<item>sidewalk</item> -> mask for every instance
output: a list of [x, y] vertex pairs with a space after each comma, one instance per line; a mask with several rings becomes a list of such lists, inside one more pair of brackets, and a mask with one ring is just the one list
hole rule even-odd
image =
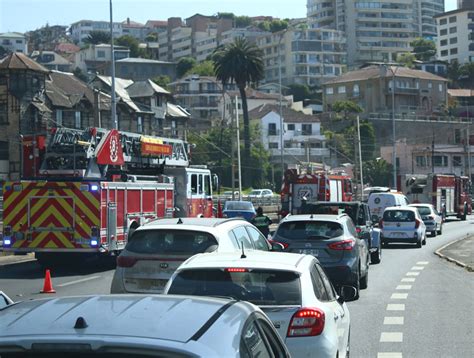
[[463, 238], [448, 244], [438, 249], [435, 253], [438, 256], [465, 268], [470, 272], [474, 272], [474, 236], [468, 236], [470, 237]]
[[15, 255], [8, 253], [4, 252], [0, 252], [0, 266], [1, 266], [18, 263], [22, 262], [35, 261], [34, 253], [29, 253], [25, 255]]

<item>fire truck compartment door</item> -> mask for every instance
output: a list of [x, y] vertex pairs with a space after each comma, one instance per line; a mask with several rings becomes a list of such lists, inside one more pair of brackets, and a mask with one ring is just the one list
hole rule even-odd
[[309, 202], [314, 201], [318, 199], [318, 184], [303, 183], [301, 184], [294, 184], [293, 189], [293, 208], [298, 210], [301, 206], [301, 200], [305, 197]]
[[117, 250], [117, 208], [116, 203], [110, 202], [107, 207], [107, 239], [108, 247], [109, 251], [112, 251]]
[[73, 198], [68, 196], [42, 196], [40, 197], [30, 197], [28, 204], [28, 226], [33, 233], [44, 232], [42, 231], [73, 233], [75, 224], [74, 220], [75, 218], [74, 212], [75, 208]]

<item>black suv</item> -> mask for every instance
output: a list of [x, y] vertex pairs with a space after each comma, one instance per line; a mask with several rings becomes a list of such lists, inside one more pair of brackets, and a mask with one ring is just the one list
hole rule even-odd
[[360, 238], [366, 240], [370, 252], [371, 264], [376, 264], [381, 262], [381, 250], [380, 231], [378, 228], [374, 228], [371, 218], [370, 211], [367, 203], [358, 201], [346, 202], [320, 202], [312, 203], [303, 201], [301, 209], [301, 214], [339, 214], [346, 213], [353, 221]]

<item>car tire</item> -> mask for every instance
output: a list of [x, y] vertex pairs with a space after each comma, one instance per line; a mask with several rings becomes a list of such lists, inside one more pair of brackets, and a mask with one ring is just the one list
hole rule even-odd
[[376, 264], [380, 263], [382, 254], [382, 247], [378, 247], [376, 251], [371, 253], [370, 256], [371, 265], [372, 264]]
[[437, 235], [437, 230], [435, 230], [431, 232], [431, 237], [436, 237]]
[[438, 232], [437, 230], [437, 234], [442, 235], [442, 228], [443, 224], [441, 223]]
[[427, 238], [426, 233], [422, 241], [422, 245], [426, 245], [427, 241]]
[[360, 287], [360, 267], [359, 267], [356, 281], [351, 285], [356, 289], [356, 294], [354, 298], [354, 300], [358, 300], [359, 299]]
[[360, 281], [359, 285], [360, 289], [367, 289], [368, 285], [369, 272], [367, 269], [366, 275], [360, 279]]
[[417, 249], [418, 248], [421, 248], [422, 246], [422, 239], [419, 239], [416, 244]]

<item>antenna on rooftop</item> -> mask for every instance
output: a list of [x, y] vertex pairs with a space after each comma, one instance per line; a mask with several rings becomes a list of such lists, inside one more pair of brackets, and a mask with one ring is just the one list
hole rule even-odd
[[240, 258], [243, 259], [247, 257], [245, 254], [244, 250], [244, 246], [243, 241], [241, 241], [241, 245], [242, 253]]

